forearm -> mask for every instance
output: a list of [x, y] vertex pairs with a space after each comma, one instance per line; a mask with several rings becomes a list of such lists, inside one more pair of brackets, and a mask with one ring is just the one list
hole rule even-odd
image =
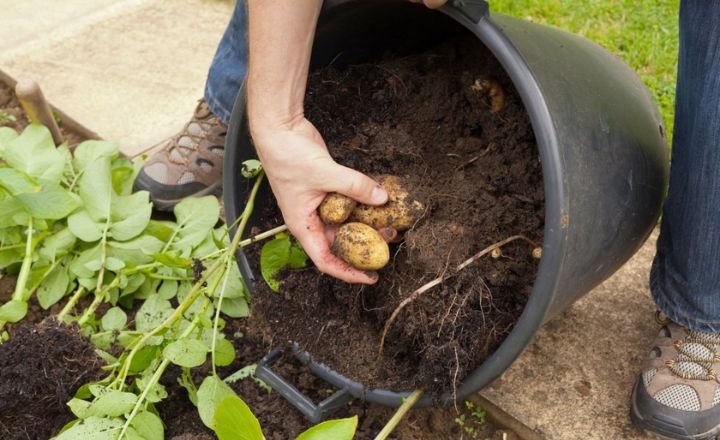
[[256, 136], [265, 131], [281, 128], [288, 128], [295, 122], [303, 118], [303, 104], [315, 27], [323, 0], [249, 0], [249, 42], [248, 97], [248, 115], [251, 131]]

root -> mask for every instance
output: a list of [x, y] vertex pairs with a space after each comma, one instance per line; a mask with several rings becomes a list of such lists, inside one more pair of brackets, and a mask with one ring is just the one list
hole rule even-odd
[[384, 342], [388, 332], [399, 314], [405, 307], [413, 302], [423, 294], [438, 285], [455, 275], [480, 258], [493, 251], [509, 243], [519, 239], [523, 240], [535, 246], [534, 242], [523, 235], [518, 234], [507, 238], [487, 247], [461, 263], [450, 273], [444, 273], [415, 290], [405, 300], [404, 299], [392, 313], [390, 317], [386, 322], [380, 340], [378, 355], [381, 356], [384, 348]]

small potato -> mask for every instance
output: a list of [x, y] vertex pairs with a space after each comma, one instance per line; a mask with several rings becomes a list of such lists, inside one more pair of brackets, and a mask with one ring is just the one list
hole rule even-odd
[[396, 176], [388, 175], [375, 176], [376, 181], [388, 192], [388, 202], [384, 205], [378, 207], [359, 204], [353, 211], [350, 217], [351, 221], [363, 223], [373, 227], [374, 229], [391, 228], [401, 232], [410, 229], [421, 216], [425, 208], [423, 204], [410, 195], [402, 179]]
[[357, 269], [371, 271], [378, 270], [386, 266], [389, 261], [390, 254], [388, 245], [379, 232], [367, 225], [360, 223], [346, 223], [339, 228], [336, 233], [335, 240], [332, 246], [333, 253]]
[[340, 224], [345, 222], [357, 205], [356, 201], [346, 196], [336, 193], [328, 193], [318, 208], [319, 214], [320, 217], [325, 224]]

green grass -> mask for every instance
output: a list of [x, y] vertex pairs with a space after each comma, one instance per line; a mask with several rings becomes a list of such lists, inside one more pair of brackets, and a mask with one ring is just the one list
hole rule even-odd
[[585, 0], [575, 1], [553, 0], [489, 0], [491, 11], [500, 12], [544, 24], [555, 26], [581, 35], [605, 47], [625, 60], [638, 74], [651, 91], [662, 113], [668, 133], [668, 139], [672, 139], [677, 61], [678, 35], [678, 16], [679, 0]]

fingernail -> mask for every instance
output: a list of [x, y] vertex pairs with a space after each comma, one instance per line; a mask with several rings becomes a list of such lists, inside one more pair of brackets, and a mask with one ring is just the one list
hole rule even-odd
[[388, 195], [386, 191], [381, 187], [379, 185], [374, 187], [371, 196], [371, 202], [374, 204], [379, 204], [377, 205], [383, 204], [387, 201]]

